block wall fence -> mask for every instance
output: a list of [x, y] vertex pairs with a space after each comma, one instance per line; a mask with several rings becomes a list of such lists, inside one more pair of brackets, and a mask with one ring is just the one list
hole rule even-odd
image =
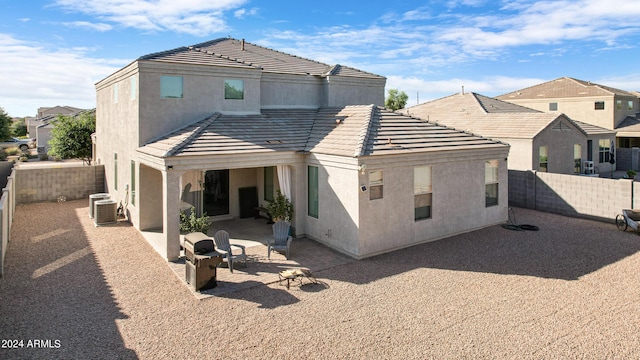
[[19, 167], [15, 169], [16, 195], [16, 203], [49, 202], [53, 202], [58, 201], [61, 196], [67, 200], [84, 199], [88, 199], [90, 194], [104, 192], [105, 184], [104, 178], [105, 174], [104, 165], [92, 165], [90, 166], [67, 166], [44, 168], [39, 168]]

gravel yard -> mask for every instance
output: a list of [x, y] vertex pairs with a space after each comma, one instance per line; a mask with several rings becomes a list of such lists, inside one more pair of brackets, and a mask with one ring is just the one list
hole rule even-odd
[[88, 217], [88, 200], [57, 203], [40, 203], [17, 206], [6, 262], [4, 278], [0, 279], [0, 359], [207, 359], [431, 359], [548, 359], [552, 358], [617, 359], [640, 358], [640, 235], [618, 231], [614, 224], [565, 217], [516, 208], [517, 221], [540, 226], [540, 231], [511, 231], [497, 226], [314, 272], [322, 284], [287, 288], [274, 283], [198, 300], [132, 226], [125, 224], [96, 228]]

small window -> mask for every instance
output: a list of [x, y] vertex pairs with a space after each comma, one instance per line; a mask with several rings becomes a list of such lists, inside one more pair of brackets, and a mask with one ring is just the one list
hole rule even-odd
[[272, 201], [274, 198], [274, 167], [265, 167], [264, 170], [264, 200], [268, 201]]
[[229, 99], [240, 100], [244, 99], [244, 80], [225, 80], [224, 84], [225, 88], [225, 99]]
[[634, 108], [634, 106], [633, 101], [628, 101], [628, 110], [633, 110]]
[[134, 160], [131, 160], [130, 173], [131, 171], [131, 195], [130, 193], [131, 200], [131, 204], [135, 206], [136, 186], [136, 179], [135, 172], [136, 168]]
[[490, 160], [485, 162], [485, 207], [488, 207], [498, 205], [499, 173], [499, 164], [498, 160]]
[[316, 218], [319, 218], [319, 197], [318, 174], [318, 167], [314, 166], [308, 166], [308, 216]]
[[118, 188], [118, 170], [117, 157], [117, 153], [114, 153], [114, 189], [117, 190]]
[[383, 171], [373, 171], [369, 173], [369, 186], [370, 200], [380, 199], [383, 198]]
[[113, 101], [114, 103], [118, 103], [118, 85], [117, 83], [113, 85]]
[[596, 110], [604, 110], [605, 108], [605, 102], [603, 101], [596, 101], [594, 104], [595, 111]]
[[621, 100], [617, 100], [616, 103], [616, 110], [621, 110], [622, 108], [622, 102]]
[[414, 220], [416, 221], [424, 219], [428, 219], [432, 217], [432, 185], [431, 166], [414, 167]]
[[180, 76], [161, 76], [160, 81], [160, 90], [161, 98], [183, 98], [183, 78]]
[[582, 161], [581, 157], [582, 155], [581, 144], [574, 144], [574, 173], [576, 174], [580, 174], [581, 172], [581, 165]]
[[599, 142], [599, 163], [606, 163], [610, 161], [610, 140], [606, 139], [600, 139]]
[[130, 79], [130, 98], [131, 100], [135, 100], [136, 98], [137, 89], [136, 80], [136, 76], [132, 76]]
[[544, 172], [548, 172], [548, 146], [541, 146], [539, 149], [539, 171]]
[[549, 111], [557, 111], [558, 109], [558, 104], [554, 102], [555, 103], [549, 103]]

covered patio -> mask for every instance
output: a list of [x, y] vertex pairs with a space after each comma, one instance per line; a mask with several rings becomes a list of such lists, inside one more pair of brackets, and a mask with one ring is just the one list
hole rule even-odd
[[[230, 235], [231, 243], [240, 244], [246, 246], [247, 260], [247, 266], [235, 265], [233, 274], [227, 267], [218, 267], [217, 272], [217, 287], [199, 292], [193, 290], [186, 282], [184, 252], [180, 251], [180, 256], [177, 260], [166, 262], [184, 285], [197, 299], [203, 299], [257, 286], [267, 284], [276, 283], [279, 279], [278, 273], [283, 270], [291, 268], [305, 268], [315, 272], [356, 261], [308, 238], [297, 238], [292, 241], [290, 256], [287, 260], [283, 254], [273, 251], [270, 260], [267, 255], [267, 241], [273, 235], [271, 226], [264, 217], [215, 221], [207, 233], [211, 237], [219, 230], [226, 230]], [[149, 241], [153, 241], [152, 237], [161, 237], [163, 233], [143, 231], [142, 235]]]

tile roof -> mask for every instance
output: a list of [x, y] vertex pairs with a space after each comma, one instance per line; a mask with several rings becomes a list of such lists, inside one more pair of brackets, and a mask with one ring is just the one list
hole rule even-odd
[[235, 154], [250, 154], [277, 151], [297, 151], [353, 157], [426, 152], [446, 150], [468, 150], [488, 148], [504, 148], [508, 145], [499, 142], [391, 111], [372, 105], [354, 105], [338, 108], [302, 109], [265, 109], [262, 114], [241, 116], [215, 114], [208, 118], [173, 132], [138, 149], [140, 152], [161, 158], [200, 155]]
[[341, 65], [329, 65], [253, 44], [245, 41], [231, 38], [220, 38], [186, 47], [183, 47], [142, 56], [138, 60], [185, 63], [190, 64], [227, 66], [236, 67], [249, 67], [260, 69], [264, 72], [289, 74], [323, 76], [334, 75], [351, 77], [372, 78], [382, 79], [384, 77]]
[[581, 97], [604, 96], [622, 95], [623, 96], [634, 96], [630, 92], [568, 77], [563, 77], [506, 94], [496, 97], [502, 100], [535, 99]]
[[616, 131], [621, 132], [636, 132], [640, 133], [640, 119], [637, 117], [632, 117], [630, 116], [625, 118], [622, 122], [620, 122], [616, 128]]
[[502, 139], [511, 138], [532, 139], [539, 133], [559, 118], [564, 119], [580, 129], [584, 134], [611, 133], [611, 131], [592, 125], [577, 122], [570, 119], [561, 113], [545, 113], [532, 109], [473, 93], [462, 94], [458, 93], [439, 99], [417, 105], [403, 110], [404, 113], [442, 123], [453, 128], [467, 130], [491, 138]]

